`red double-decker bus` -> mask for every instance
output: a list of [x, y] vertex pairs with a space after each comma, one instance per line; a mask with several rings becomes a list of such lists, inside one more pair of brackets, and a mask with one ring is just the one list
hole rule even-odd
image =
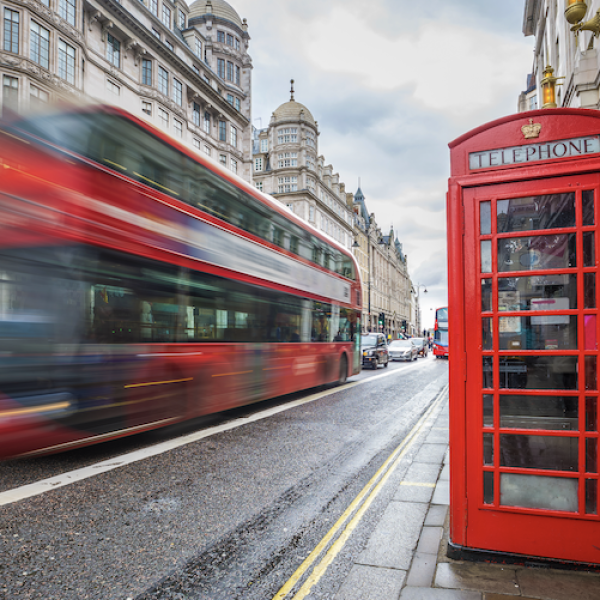
[[130, 434], [330, 382], [341, 382], [360, 371], [360, 277], [352, 254], [295, 216], [278, 202], [135, 117], [111, 106], [59, 110], [50, 116], [22, 118], [3, 125], [0, 134], [0, 458], [60, 451]]
[[434, 335], [433, 344], [433, 353], [436, 358], [449, 358], [448, 335], [448, 307], [437, 308], [435, 315]]

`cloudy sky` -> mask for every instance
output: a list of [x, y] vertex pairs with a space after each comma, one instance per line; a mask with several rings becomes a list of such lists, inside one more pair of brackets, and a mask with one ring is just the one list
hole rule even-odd
[[447, 302], [445, 199], [449, 169], [448, 143], [467, 131], [486, 122], [515, 112], [519, 93], [526, 87], [526, 77], [533, 64], [533, 41], [521, 34], [525, 0], [420, 0], [229, 0], [240, 16], [248, 21], [253, 69], [253, 125], [266, 127], [274, 109], [290, 99], [290, 79], [295, 79], [295, 99], [309, 109], [320, 126], [319, 151], [333, 167], [350, 192], [357, 190], [359, 177], [368, 208], [386, 234], [392, 225], [408, 256], [412, 281], [427, 286], [428, 294], [421, 293], [425, 327], [433, 325], [433, 309]]

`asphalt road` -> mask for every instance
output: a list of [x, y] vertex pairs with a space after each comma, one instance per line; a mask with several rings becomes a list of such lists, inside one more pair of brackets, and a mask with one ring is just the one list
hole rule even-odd
[[[448, 364], [430, 357], [411, 364], [391, 363], [389, 368], [362, 372], [345, 386], [312, 390], [133, 438], [52, 457], [0, 463], [0, 493], [50, 477], [66, 478], [70, 471], [87, 467], [91, 473], [101, 460], [117, 468], [0, 507], [0, 599], [80, 600], [89, 598], [106, 600], [271, 599], [293, 574], [448, 382]], [[352, 562], [340, 558], [308, 598], [333, 598]], [[165, 442], [176, 444], [182, 435], [208, 435], [152, 457], [125, 464], [124, 455]], [[347, 556], [359, 552], [368, 534], [370, 522], [385, 508], [385, 493], [373, 506], [345, 549]]]

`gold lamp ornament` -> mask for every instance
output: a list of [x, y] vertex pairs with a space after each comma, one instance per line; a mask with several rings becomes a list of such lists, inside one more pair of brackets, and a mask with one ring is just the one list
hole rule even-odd
[[563, 85], [556, 82], [565, 77], [557, 77], [553, 76], [554, 70], [550, 65], [547, 65], [543, 73], [544, 76], [540, 83], [542, 90], [543, 105], [542, 106], [543, 109], [550, 108], [557, 108], [556, 97], [556, 85]]
[[567, 5], [565, 9], [565, 18], [571, 25], [575, 25], [581, 22], [582, 19], [584, 18], [588, 8], [585, 0], [567, 0]]
[[592, 18], [585, 22], [581, 22], [587, 13], [587, 5], [585, 0], [567, 0], [567, 5], [565, 9], [565, 19], [572, 25], [570, 30], [574, 32], [577, 40], [580, 31], [591, 31], [593, 35], [587, 48], [592, 50], [594, 39], [600, 36], [600, 8]]

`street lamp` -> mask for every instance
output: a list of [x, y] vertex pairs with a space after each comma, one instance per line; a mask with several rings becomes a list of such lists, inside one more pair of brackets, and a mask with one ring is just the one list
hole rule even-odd
[[416, 293], [411, 290], [411, 292], [415, 295], [417, 307], [417, 331], [420, 332], [421, 328], [420, 315], [421, 317], [420, 302], [420, 289], [422, 286], [424, 294], [429, 292], [424, 284], [416, 283]]

